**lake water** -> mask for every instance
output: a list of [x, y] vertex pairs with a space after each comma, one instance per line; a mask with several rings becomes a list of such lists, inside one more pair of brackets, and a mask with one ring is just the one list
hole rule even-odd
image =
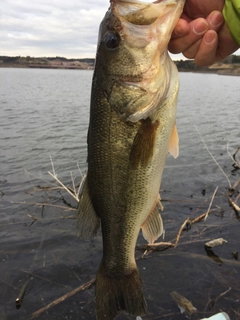
[[[94, 306], [94, 288], [80, 291], [35, 317], [33, 313], [95, 277], [102, 253], [101, 235], [89, 242], [79, 240], [75, 234], [75, 214], [76, 202], [67, 192], [56, 187], [55, 180], [47, 173], [52, 170], [51, 158], [58, 178], [71, 188], [71, 174], [77, 186], [86, 168], [86, 144], [92, 71], [28, 69], [0, 69], [0, 319], [54, 319], [95, 319]], [[240, 218], [229, 205], [226, 193], [229, 183], [206, 149], [204, 143], [228, 177], [231, 185], [240, 178], [240, 170], [233, 170], [232, 161], [227, 151], [227, 144], [232, 155], [240, 145], [240, 77], [222, 76], [211, 74], [180, 73], [180, 89], [177, 122], [180, 140], [180, 157], [175, 160], [169, 155], [161, 184], [161, 195], [165, 209], [162, 215], [166, 230], [165, 242], [174, 240], [182, 223], [188, 218], [194, 218], [207, 211], [214, 191], [218, 187], [212, 206], [215, 210], [206, 221], [194, 224], [189, 231], [184, 231], [176, 248], [151, 252], [143, 258], [141, 247], [145, 242], [140, 234], [136, 253], [143, 284], [144, 293], [148, 306], [148, 314], [142, 319], [186, 319], [170, 296], [173, 290], [190, 299], [198, 311], [191, 319], [202, 319], [222, 310], [230, 314], [231, 320], [240, 319], [240, 261], [233, 258], [233, 253], [240, 252]], [[229, 242], [207, 254], [203, 246], [207, 240], [221, 237]], [[14, 302], [27, 281], [26, 290], [21, 309], [17, 310]], [[117, 319], [135, 319], [122, 313]]]

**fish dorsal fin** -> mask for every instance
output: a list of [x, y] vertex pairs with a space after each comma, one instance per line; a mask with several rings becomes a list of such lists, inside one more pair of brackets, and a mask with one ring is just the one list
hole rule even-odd
[[159, 209], [163, 210], [163, 207], [159, 199], [158, 199], [157, 203], [154, 208], [150, 213], [148, 217], [144, 223], [143, 222], [142, 229], [143, 236], [150, 244], [152, 243], [163, 234], [164, 229], [163, 228], [163, 222], [161, 216], [159, 212]]
[[176, 123], [175, 122], [174, 127], [173, 127], [171, 136], [170, 140], [169, 149], [169, 153], [175, 158], [177, 158], [179, 154], [179, 139], [177, 129]]

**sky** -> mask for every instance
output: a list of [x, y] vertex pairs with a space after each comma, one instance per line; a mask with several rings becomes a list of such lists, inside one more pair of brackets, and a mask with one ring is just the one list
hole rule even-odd
[[[109, 0], [11, 0], [1, 0], [0, 19], [0, 55], [17, 56], [48, 57], [52, 57], [59, 56], [69, 58], [95, 58], [98, 29], [100, 23], [109, 6]], [[182, 55], [171, 56], [176, 60], [183, 59]]]

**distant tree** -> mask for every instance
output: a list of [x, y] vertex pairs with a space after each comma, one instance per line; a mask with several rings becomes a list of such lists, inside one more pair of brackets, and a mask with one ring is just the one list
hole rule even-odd
[[240, 63], [240, 56], [236, 55], [232, 55], [232, 63]]

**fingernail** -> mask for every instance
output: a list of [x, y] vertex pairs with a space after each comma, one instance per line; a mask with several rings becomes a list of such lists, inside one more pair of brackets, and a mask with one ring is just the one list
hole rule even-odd
[[204, 39], [205, 43], [209, 44], [213, 42], [215, 38], [215, 32], [211, 30], [204, 35]]
[[223, 21], [223, 17], [221, 13], [222, 12], [216, 11], [212, 12], [212, 13], [209, 18], [210, 22], [213, 26], [218, 26], [218, 25], [223, 23], [224, 19]]
[[199, 19], [201, 20], [197, 20], [194, 25], [193, 30], [196, 34], [202, 34], [206, 32], [208, 28], [208, 23], [203, 19]]

